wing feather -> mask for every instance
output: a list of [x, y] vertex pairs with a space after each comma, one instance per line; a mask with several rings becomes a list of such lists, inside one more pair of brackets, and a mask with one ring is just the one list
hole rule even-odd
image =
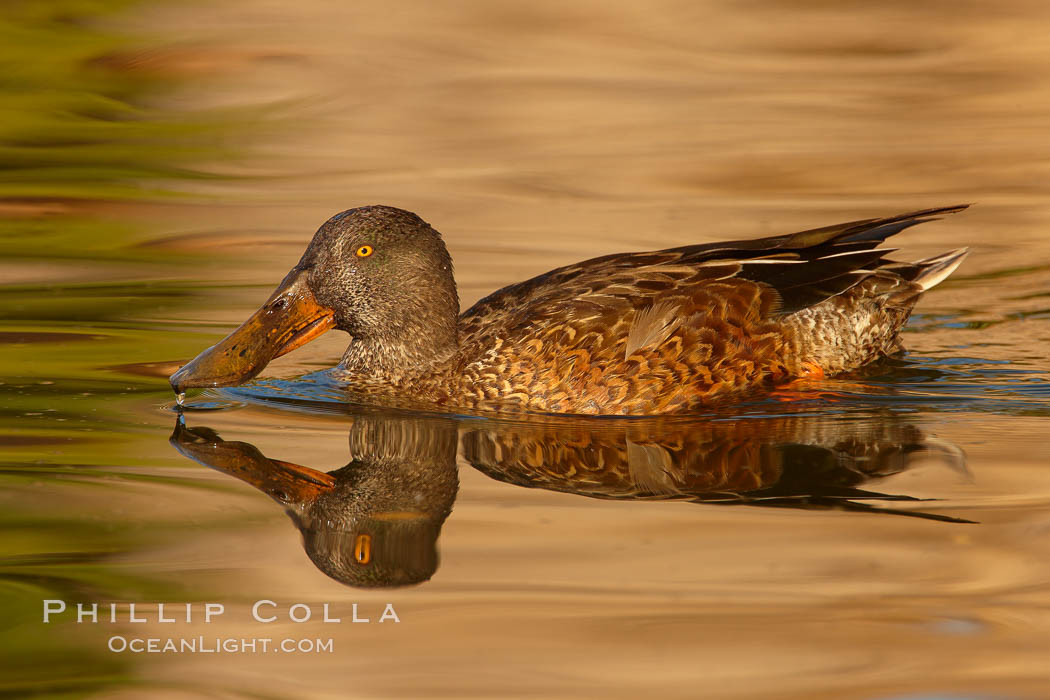
[[768, 312], [787, 315], [840, 294], [882, 270], [899, 274], [907, 281], [927, 274], [923, 281], [933, 282], [942, 268], [932, 264], [907, 264], [884, 259], [891, 250], [877, 247], [887, 238], [917, 224], [966, 209], [968, 204], [923, 210], [879, 219], [866, 219], [779, 236], [756, 239], [685, 246], [657, 251], [608, 255], [567, 266], [497, 291], [477, 303], [460, 317], [461, 333], [467, 336], [496, 333], [571, 317], [593, 319], [606, 313], [638, 314], [632, 321], [628, 350], [646, 347], [668, 332], [670, 307], [677, 306], [673, 299], [688, 299], [694, 290], [733, 279], [752, 282], [775, 291], [780, 302]]

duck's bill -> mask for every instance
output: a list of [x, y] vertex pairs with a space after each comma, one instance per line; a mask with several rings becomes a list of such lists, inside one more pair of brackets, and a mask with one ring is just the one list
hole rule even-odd
[[297, 268], [292, 270], [262, 307], [224, 340], [207, 349], [172, 375], [169, 381], [177, 394], [189, 388], [232, 386], [249, 380], [261, 372], [271, 360], [287, 353], [316, 338], [334, 327], [334, 311], [318, 303], [306, 282], [307, 271]]

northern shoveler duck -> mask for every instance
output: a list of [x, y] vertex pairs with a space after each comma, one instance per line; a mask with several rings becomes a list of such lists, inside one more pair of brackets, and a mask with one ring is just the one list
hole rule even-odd
[[303, 256], [258, 312], [234, 332], [173, 374], [170, 381], [177, 394], [191, 387], [233, 386], [254, 377], [271, 361], [335, 327], [352, 336], [339, 368], [349, 389], [382, 403], [405, 401], [452, 409], [584, 414], [656, 414], [692, 411], [806, 377], [840, 375], [901, 349], [899, 334], [919, 296], [954, 272], [967, 253], [965, 248], [908, 264], [885, 259], [890, 250], [877, 248], [887, 238], [913, 225], [966, 208], [962, 205], [852, 222], [780, 236], [604, 256], [563, 267], [494, 292], [460, 315], [452, 261], [439, 233], [415, 214], [387, 206], [362, 207], [337, 214], [320, 227]]

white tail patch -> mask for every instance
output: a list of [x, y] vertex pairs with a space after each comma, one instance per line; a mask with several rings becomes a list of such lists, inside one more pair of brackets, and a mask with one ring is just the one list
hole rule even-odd
[[969, 253], [969, 248], [962, 248], [931, 258], [918, 261], [914, 263], [924, 268], [914, 280], [925, 291], [935, 286], [944, 280], [956, 270]]
[[625, 348], [625, 358], [642, 348], [651, 347], [657, 347], [672, 334], [675, 329], [681, 324], [681, 319], [675, 315], [678, 310], [678, 306], [670, 302], [659, 302], [637, 312], [629, 332]]

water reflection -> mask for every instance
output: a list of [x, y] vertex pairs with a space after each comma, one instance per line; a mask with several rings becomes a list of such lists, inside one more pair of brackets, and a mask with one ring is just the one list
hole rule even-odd
[[858, 489], [866, 481], [890, 476], [910, 468], [918, 456], [935, 456], [956, 470], [965, 470], [965, 458], [959, 447], [926, 436], [919, 428], [891, 414], [879, 419], [830, 419], [822, 416], [786, 416], [762, 418], [674, 423], [627, 422], [600, 427], [547, 424], [467, 430], [463, 438], [464, 458], [473, 466], [499, 481], [599, 498], [627, 500], [683, 500], [696, 502], [810, 508], [834, 507], [845, 510], [876, 511], [963, 523], [957, 518], [906, 510], [882, 510], [858, 500], [914, 501], [919, 499]]
[[459, 485], [456, 464], [456, 426], [452, 421], [439, 419], [385, 420], [363, 417], [355, 421], [349, 433], [350, 461], [346, 466], [329, 473], [266, 457], [250, 443], [227, 441], [207, 427], [185, 428], [181, 414], [170, 440], [174, 447], [193, 460], [249, 483], [285, 506], [286, 511], [302, 534], [304, 550], [318, 568], [333, 579], [356, 587], [392, 587], [419, 583], [429, 579], [438, 566], [437, 539], [442, 525], [449, 514]]
[[805, 508], [823, 508], [896, 514], [949, 522], [971, 522], [934, 513], [877, 507], [869, 501], [918, 501], [914, 497], [861, 489], [861, 484], [910, 469], [921, 457], [933, 457], [955, 470], [966, 471], [964, 454], [955, 445], [930, 437], [898, 415], [848, 420], [810, 415], [709, 421], [595, 420], [486, 421], [372, 411], [356, 415], [349, 433], [349, 464], [329, 473], [268, 457], [250, 443], [226, 441], [209, 427], [187, 428], [180, 413], [170, 441], [182, 455], [253, 485], [282, 505], [302, 534], [304, 550], [319, 569], [333, 579], [356, 587], [394, 587], [427, 581], [438, 568], [437, 538], [457, 495], [457, 437], [464, 460], [489, 477], [506, 483], [606, 499], [633, 500], [681, 500], [707, 503]]

